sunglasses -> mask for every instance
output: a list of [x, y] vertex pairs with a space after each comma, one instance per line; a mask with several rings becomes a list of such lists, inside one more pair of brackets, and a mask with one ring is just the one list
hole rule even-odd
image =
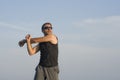
[[52, 29], [52, 27], [45, 26], [43, 29], [45, 30], [46, 29]]

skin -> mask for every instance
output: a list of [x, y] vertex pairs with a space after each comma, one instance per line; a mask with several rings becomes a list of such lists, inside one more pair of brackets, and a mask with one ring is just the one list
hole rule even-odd
[[[33, 38], [32, 39], [30, 34], [28, 34], [24, 37], [26, 38], [20, 41], [19, 42], [19, 46], [22, 47], [23, 47], [25, 43], [27, 44], [27, 48], [29, 55], [33, 55], [37, 53], [39, 50], [40, 48], [38, 43], [35, 47], [31, 47], [33, 46], [30, 44], [35, 43], [47, 42], [51, 42], [53, 44], [57, 44], [58, 41], [57, 40], [56, 36], [52, 33], [52, 29], [49, 28], [47, 29], [42, 30], [42, 31], [44, 35], [43, 37]], [[51, 27], [51, 25], [47, 24], [43, 27], [48, 26], [46, 27]]]

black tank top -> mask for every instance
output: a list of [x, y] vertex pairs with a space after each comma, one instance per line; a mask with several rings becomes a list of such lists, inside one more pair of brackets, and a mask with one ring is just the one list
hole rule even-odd
[[51, 67], [59, 65], [58, 64], [58, 44], [53, 44], [49, 42], [42, 42], [44, 43], [39, 43], [40, 50], [41, 54], [40, 57], [40, 61], [39, 65], [46, 67]]

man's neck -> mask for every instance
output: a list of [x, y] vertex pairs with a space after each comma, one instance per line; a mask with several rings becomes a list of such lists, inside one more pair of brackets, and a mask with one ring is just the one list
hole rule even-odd
[[44, 34], [44, 36], [51, 35], [52, 35], [52, 33], [50, 34]]

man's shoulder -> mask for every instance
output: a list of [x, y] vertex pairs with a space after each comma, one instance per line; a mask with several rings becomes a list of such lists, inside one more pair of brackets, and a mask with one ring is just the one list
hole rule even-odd
[[58, 43], [58, 39], [56, 35], [54, 34], [52, 34], [52, 39], [53, 37], [52, 42], [53, 44], [57, 44]]

